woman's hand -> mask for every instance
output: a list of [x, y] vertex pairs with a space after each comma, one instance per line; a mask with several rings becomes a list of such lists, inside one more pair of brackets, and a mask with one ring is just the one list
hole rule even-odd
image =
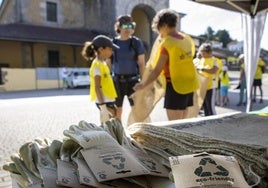
[[133, 88], [134, 91], [140, 90], [144, 88], [144, 85], [141, 83], [137, 83]]

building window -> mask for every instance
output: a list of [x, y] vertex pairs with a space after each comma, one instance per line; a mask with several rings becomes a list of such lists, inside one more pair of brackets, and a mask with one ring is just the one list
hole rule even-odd
[[52, 50], [48, 50], [48, 67], [59, 67], [60, 63], [59, 62], [59, 51]]
[[47, 9], [47, 21], [57, 22], [57, 4], [52, 2], [48, 2], [46, 3]]

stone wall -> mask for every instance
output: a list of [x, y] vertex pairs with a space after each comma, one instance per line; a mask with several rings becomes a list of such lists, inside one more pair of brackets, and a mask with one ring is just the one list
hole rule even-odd
[[57, 21], [53, 22], [47, 21], [46, 5], [47, 1], [41, 0], [10, 0], [4, 1], [5, 6], [1, 6], [0, 24], [15, 23], [22, 23], [55, 27], [66, 28], [86, 28], [95, 30], [97, 33], [101, 33], [109, 35], [115, 35], [114, 26], [116, 19], [119, 15], [131, 14], [135, 8], [145, 13], [141, 16], [146, 15], [146, 19], [150, 22], [157, 11], [169, 7], [169, 0], [95, 0], [51, 0], [48, 2], [53, 2], [57, 4]]

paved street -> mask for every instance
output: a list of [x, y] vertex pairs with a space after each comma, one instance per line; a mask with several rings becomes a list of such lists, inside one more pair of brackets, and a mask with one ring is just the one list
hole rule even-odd
[[[58, 89], [52, 90], [30, 91], [0, 93], [0, 144], [0, 188], [6, 188], [11, 187], [10, 177], [8, 173], [2, 170], [2, 165], [6, 162], [10, 161], [9, 156], [13, 153], [18, 151], [21, 145], [28, 141], [30, 141], [37, 137], [55, 139], [62, 139], [63, 135], [62, 132], [72, 124], [76, 124], [81, 120], [85, 120], [94, 123], [99, 124], [99, 113], [94, 103], [89, 101], [89, 88], [77, 88], [79, 89], [62, 90]], [[238, 100], [238, 90], [232, 89], [237, 86], [238, 80], [238, 72], [230, 72], [231, 82], [232, 85], [229, 91], [230, 102], [228, 106], [222, 107], [216, 107], [217, 114], [239, 111], [245, 112], [246, 108], [245, 106], [236, 107]], [[157, 105], [151, 115], [152, 121], [166, 121], [167, 119], [163, 105], [163, 99]], [[264, 102], [262, 104], [256, 103], [253, 104], [253, 111], [268, 106], [268, 74], [266, 73], [263, 79]], [[124, 111], [122, 120], [124, 125], [126, 124], [128, 114], [130, 109], [127, 101], [125, 100], [126, 111]]]

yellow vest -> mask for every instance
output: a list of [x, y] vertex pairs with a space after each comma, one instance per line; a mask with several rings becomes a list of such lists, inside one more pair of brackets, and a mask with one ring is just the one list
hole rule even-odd
[[[202, 58], [198, 67], [199, 68], [211, 69], [216, 64], [214, 63], [218, 64], [218, 59], [214, 57], [211, 57], [207, 58]], [[212, 74], [202, 71], [201, 74], [206, 77], [209, 78], [208, 83], [207, 89], [212, 89], [213, 87], [213, 82], [214, 82], [218, 83], [217, 82], [216, 80], [218, 76], [217, 72], [213, 74]]]
[[193, 41], [190, 37], [190, 36], [180, 33], [180, 34], [184, 36], [184, 38], [180, 40], [175, 38], [171, 36], [167, 36], [167, 37], [163, 39], [163, 41], [161, 45], [168, 51], [169, 57], [169, 67], [171, 82], [174, 89], [177, 93], [184, 94], [190, 93], [195, 91], [199, 88], [199, 84], [196, 70], [193, 63], [193, 58], [195, 51], [195, 49]]
[[265, 65], [264, 61], [260, 58], [258, 60], [256, 71], [254, 77], [254, 79], [262, 79], [262, 73], [263, 75], [262, 71], [262, 68], [260, 67], [264, 66], [265, 66]]
[[113, 81], [109, 68], [105, 62], [102, 62], [96, 59], [92, 62], [92, 64], [90, 70], [90, 78], [91, 82], [90, 87], [90, 97], [91, 101], [96, 100], [97, 97], [95, 89], [95, 88], [94, 69], [97, 68], [100, 70], [101, 84], [101, 89], [104, 96], [108, 98], [113, 99], [117, 97], [117, 96]]

